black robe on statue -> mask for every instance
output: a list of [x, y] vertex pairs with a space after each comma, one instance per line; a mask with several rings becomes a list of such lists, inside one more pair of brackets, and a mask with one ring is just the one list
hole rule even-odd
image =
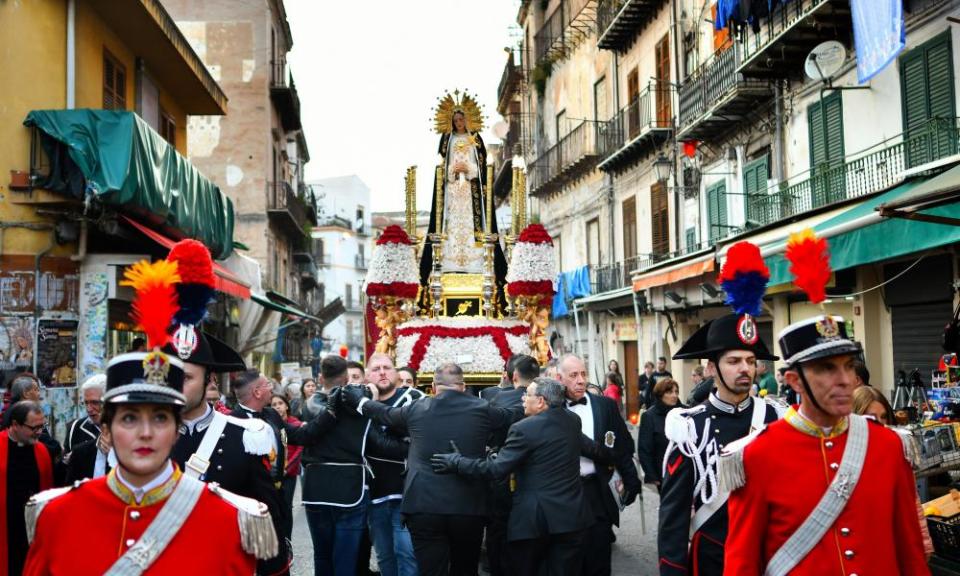
[[[483, 216], [485, 209], [485, 201], [484, 194], [491, 183], [487, 183], [486, 152], [484, 143], [479, 133], [470, 133], [475, 137], [477, 144], [478, 178], [470, 180], [473, 211], [474, 232], [483, 234]], [[429, 279], [433, 265], [432, 244], [426, 239], [420, 261], [420, 283], [422, 287], [420, 305], [423, 310], [428, 309], [429, 295]], [[494, 246], [494, 269], [498, 307], [501, 311], [506, 303], [504, 295], [505, 279], [507, 272], [507, 263], [499, 240]], [[436, 232], [438, 217], [442, 219], [442, 215], [437, 214], [436, 196], [435, 192], [437, 184], [435, 174], [428, 231], [428, 235]], [[451, 133], [441, 135], [438, 152], [443, 158], [443, 173], [444, 180], [448, 171], [448, 152]], [[499, 233], [495, 214], [489, 215], [492, 233]]]

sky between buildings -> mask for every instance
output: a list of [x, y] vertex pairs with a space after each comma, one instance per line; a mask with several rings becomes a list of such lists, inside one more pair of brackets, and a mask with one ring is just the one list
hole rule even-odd
[[379, 0], [357, 1], [317, 0], [286, 0], [285, 4], [295, 44], [289, 58], [301, 101], [301, 115], [311, 157], [306, 169], [308, 180], [356, 173], [370, 188], [373, 211], [404, 209], [404, 177], [407, 166], [418, 165], [418, 208], [429, 210], [434, 168], [437, 163], [438, 135], [432, 131], [432, 108], [444, 91], [465, 88], [477, 96], [487, 117], [484, 141], [497, 142], [490, 125], [501, 120], [496, 111], [496, 91], [507, 57], [503, 48], [517, 44], [519, 30], [515, 24], [519, 0]]

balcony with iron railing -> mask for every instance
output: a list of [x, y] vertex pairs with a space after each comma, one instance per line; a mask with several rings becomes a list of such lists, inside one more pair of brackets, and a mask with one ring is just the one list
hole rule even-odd
[[318, 286], [318, 269], [312, 258], [308, 261], [298, 263], [298, 272], [302, 290], [311, 290]]
[[642, 30], [655, 16], [659, 8], [666, 0], [598, 0], [597, 11], [597, 18], [598, 48], [619, 51], [626, 51]]
[[681, 140], [707, 140], [729, 130], [732, 123], [741, 122], [761, 104], [772, 97], [773, 91], [769, 81], [747, 78], [738, 71], [738, 50], [734, 47], [729, 47], [715, 53], [695, 70], [679, 87], [679, 111], [677, 123], [677, 138]]
[[538, 196], [547, 194], [561, 186], [566, 182], [579, 177], [595, 167], [598, 160], [597, 135], [597, 122], [584, 120], [545, 152], [527, 166], [527, 177], [531, 196]]
[[829, 162], [815, 167], [765, 191], [749, 195], [746, 200], [746, 228], [765, 226], [790, 217], [830, 205], [890, 189], [905, 180], [904, 171], [960, 153], [960, 125], [957, 118], [931, 119], [921, 126], [880, 143], [866, 150], [835, 162]]
[[267, 182], [267, 212], [268, 218], [275, 226], [277, 230], [284, 233], [292, 240], [299, 243], [305, 235], [305, 230], [308, 223], [306, 208], [289, 183], [285, 181]]
[[300, 130], [302, 126], [300, 115], [300, 101], [293, 77], [285, 58], [278, 58], [271, 63], [271, 79], [270, 90], [271, 98], [277, 108], [283, 128], [288, 131]]
[[542, 67], [545, 62], [556, 62], [567, 57], [588, 37], [593, 33], [596, 19], [597, 0], [561, 0], [556, 8], [545, 20], [534, 36], [534, 46], [535, 64]]
[[597, 130], [598, 148], [603, 159], [597, 167], [605, 171], [615, 171], [650, 153], [669, 138], [673, 130], [674, 89], [669, 83], [654, 81], [627, 105], [615, 114], [609, 121], [600, 123]]
[[715, 240], [705, 240], [700, 242], [688, 244], [681, 248], [673, 251], [658, 253], [649, 253], [638, 256], [636, 262], [636, 267], [627, 273], [639, 272], [643, 272], [652, 268], [673, 260], [686, 257], [711, 248], [715, 245]]
[[515, 62], [514, 52], [512, 50], [505, 65], [497, 91], [498, 101], [498, 111], [502, 114], [506, 114], [515, 95], [521, 91], [524, 85], [523, 78], [523, 72], [521, 66]]
[[354, 265], [356, 269], [361, 270], [366, 270], [368, 266], [368, 261], [364, 254], [356, 254], [354, 260]]
[[638, 255], [613, 264], [602, 266], [591, 266], [591, 281], [594, 295], [622, 289], [631, 285], [631, 273], [636, 267], [640, 259]]
[[793, 0], [777, 3], [768, 17], [761, 17], [754, 25], [743, 27], [736, 48], [741, 52], [738, 72], [752, 77], [784, 77], [801, 73], [805, 59], [813, 47], [826, 40], [838, 40], [848, 45], [852, 28], [849, 0]]

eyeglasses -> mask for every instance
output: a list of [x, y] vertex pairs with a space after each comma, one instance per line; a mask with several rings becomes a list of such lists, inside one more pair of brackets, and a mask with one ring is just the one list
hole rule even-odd
[[103, 404], [104, 403], [100, 400], [86, 400], [82, 403], [86, 406], [99, 406]]
[[18, 425], [29, 430], [35, 434], [41, 432], [46, 424], [41, 424], [33, 426], [28, 425], [24, 424], [20, 424]]

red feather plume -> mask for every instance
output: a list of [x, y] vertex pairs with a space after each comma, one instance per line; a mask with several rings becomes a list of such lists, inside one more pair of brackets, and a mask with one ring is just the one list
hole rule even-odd
[[201, 284], [213, 288], [215, 283], [211, 254], [204, 244], [196, 240], [188, 239], [176, 243], [171, 249], [167, 257], [168, 261], [177, 263], [177, 269], [181, 282], [185, 284]]
[[794, 276], [794, 284], [806, 293], [810, 301], [815, 304], [823, 302], [826, 297], [826, 285], [830, 278], [832, 272], [829, 261], [829, 253], [826, 239], [817, 237], [812, 229], [806, 229], [800, 232], [791, 234], [787, 242], [785, 257], [791, 264], [789, 270]]
[[131, 317], [140, 327], [147, 336], [148, 348], [161, 348], [171, 339], [168, 330], [172, 319], [179, 308], [176, 285], [180, 280], [177, 270], [177, 263], [161, 260], [151, 263], [145, 260], [136, 263], [125, 270], [124, 275], [125, 280], [121, 281], [121, 285], [133, 287], [136, 292], [133, 300]]

